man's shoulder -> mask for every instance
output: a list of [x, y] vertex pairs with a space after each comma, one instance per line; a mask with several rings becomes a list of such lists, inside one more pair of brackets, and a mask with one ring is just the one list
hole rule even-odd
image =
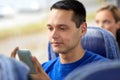
[[89, 56], [88, 60], [89, 58], [89, 61], [109, 61], [109, 59], [98, 54], [93, 52], [89, 51], [86, 50], [86, 54], [88, 58]]

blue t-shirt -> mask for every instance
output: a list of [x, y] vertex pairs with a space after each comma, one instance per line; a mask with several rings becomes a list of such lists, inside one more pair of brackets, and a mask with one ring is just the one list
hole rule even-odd
[[51, 79], [52, 80], [62, 80], [72, 71], [78, 67], [81, 67], [89, 63], [91, 63], [97, 61], [98, 62], [99, 61], [103, 62], [104, 61], [110, 61], [108, 59], [101, 56], [92, 52], [88, 51], [86, 51], [84, 56], [79, 60], [75, 62], [66, 64], [61, 64], [60, 62], [60, 58], [58, 57], [55, 59], [47, 62], [42, 65], [42, 66], [45, 71], [49, 76]]

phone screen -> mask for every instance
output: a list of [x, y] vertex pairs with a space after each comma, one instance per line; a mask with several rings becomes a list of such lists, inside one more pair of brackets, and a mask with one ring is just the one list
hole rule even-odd
[[34, 74], [36, 72], [35, 69], [34, 65], [31, 59], [32, 56], [30, 51], [28, 50], [18, 50], [18, 55], [19, 59], [27, 65], [29, 66], [30, 70], [30, 74]]

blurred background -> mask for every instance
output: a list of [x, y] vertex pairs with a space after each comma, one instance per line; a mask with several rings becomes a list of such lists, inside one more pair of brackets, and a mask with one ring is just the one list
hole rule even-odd
[[[47, 48], [48, 38], [47, 31], [46, 27], [47, 17], [49, 14], [49, 9], [52, 4], [60, 0], [0, 0], [0, 53], [8, 57], [10, 56], [10, 54], [15, 47], [18, 46], [19, 46], [20, 49], [27, 49], [31, 51], [32, 55], [37, 57], [40, 62], [42, 63], [48, 60]], [[102, 6], [102, 5], [111, 4], [120, 5], [120, 0], [78, 0], [80, 1], [85, 5], [87, 12], [87, 18], [88, 26], [95, 26], [94, 19], [95, 14], [96, 10]]]

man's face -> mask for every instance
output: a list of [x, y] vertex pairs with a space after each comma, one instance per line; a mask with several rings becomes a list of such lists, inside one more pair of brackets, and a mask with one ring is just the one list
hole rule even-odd
[[80, 28], [76, 28], [76, 26], [75, 22], [72, 21], [73, 11], [69, 10], [56, 9], [52, 9], [52, 10], [49, 17], [47, 25], [49, 32], [49, 39], [53, 48], [54, 51], [58, 53], [67, 53], [71, 51], [76, 49], [76, 46], [77, 48], [80, 44], [81, 35], [80, 32]]

